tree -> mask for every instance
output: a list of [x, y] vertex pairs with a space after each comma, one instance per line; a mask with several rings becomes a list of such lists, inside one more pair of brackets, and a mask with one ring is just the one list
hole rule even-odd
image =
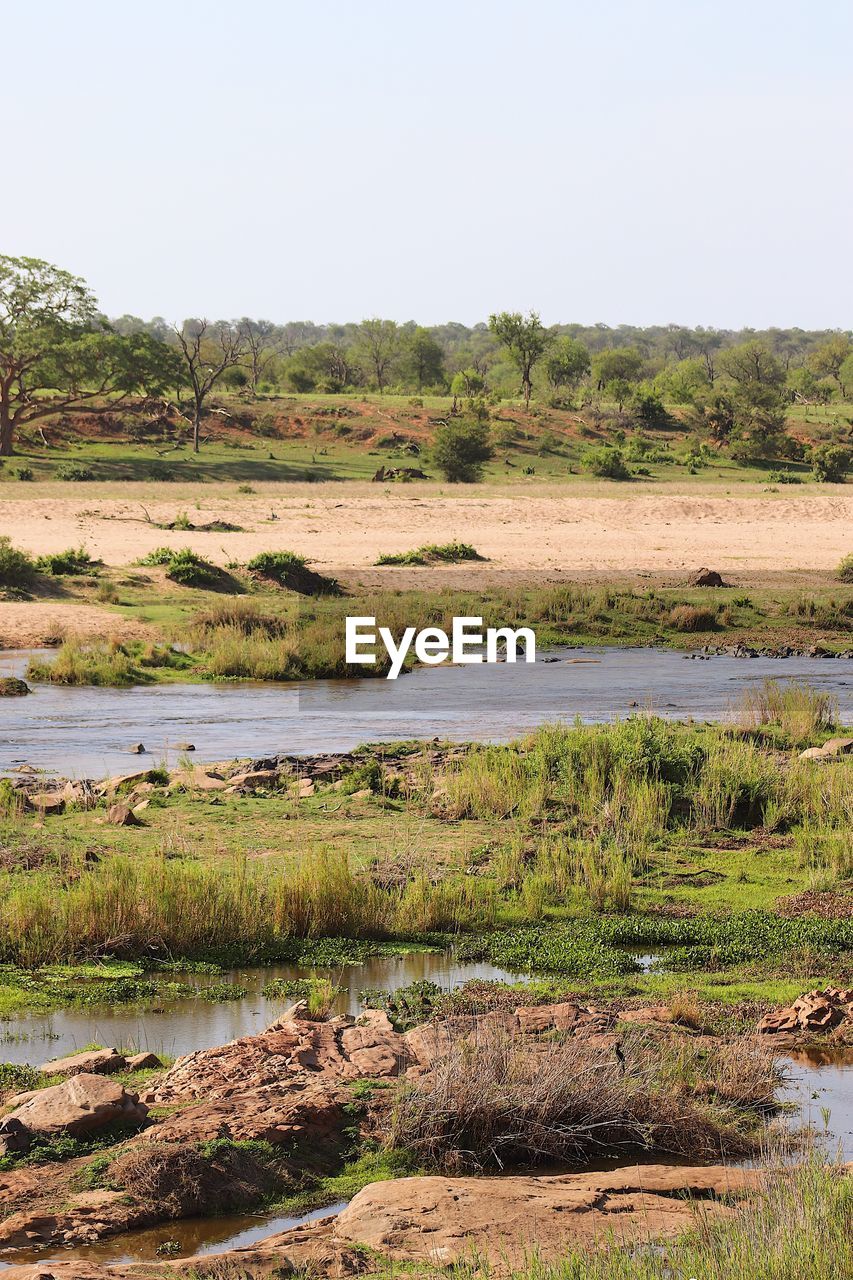
[[556, 389], [562, 386], [574, 388], [590, 372], [590, 354], [588, 348], [581, 342], [571, 337], [560, 337], [551, 348], [546, 361], [546, 374], [550, 385]]
[[83, 280], [42, 260], [0, 256], [0, 456], [11, 456], [17, 431], [24, 425], [59, 412], [103, 412], [137, 394], [156, 394], [175, 381], [174, 353], [147, 332], [117, 334], [97, 312], [95, 298]]
[[207, 319], [188, 319], [179, 327], [175, 327], [179, 350], [183, 359], [185, 376], [191, 388], [193, 397], [193, 449], [197, 454], [200, 450], [200, 425], [206, 399], [213, 387], [226, 371], [239, 363], [245, 352], [244, 340], [238, 328], [225, 322], [210, 323]]
[[506, 349], [521, 374], [523, 395], [526, 407], [529, 407], [532, 390], [532, 373], [536, 365], [550, 345], [553, 338], [552, 332], [543, 326], [537, 313], [530, 311], [526, 318], [520, 313], [505, 312], [489, 316], [489, 329]]
[[403, 354], [407, 373], [415, 384], [419, 393], [423, 390], [424, 385], [434, 385], [444, 382], [444, 351], [440, 344], [427, 328], [419, 326], [405, 336], [403, 342]]
[[257, 395], [258, 384], [271, 361], [281, 349], [278, 326], [267, 320], [253, 320], [244, 316], [235, 326], [245, 347], [246, 365], [249, 372], [249, 383], [253, 396]]
[[493, 453], [488, 421], [474, 417], [450, 422], [437, 427], [432, 450], [433, 461], [448, 481], [470, 483], [481, 479], [483, 464], [491, 458]]
[[831, 377], [837, 385], [842, 396], [846, 395], [845, 378], [842, 374], [842, 370], [853, 353], [847, 334], [837, 333], [814, 349], [808, 356], [807, 363], [810, 370], [820, 377]]
[[622, 399], [627, 398], [623, 384], [629, 384], [628, 393], [631, 384], [639, 380], [643, 371], [644, 357], [636, 347], [616, 347], [603, 349], [595, 355], [592, 361], [592, 375], [598, 390], [606, 390], [609, 384], [617, 384], [623, 388]]
[[390, 367], [399, 349], [399, 331], [395, 321], [376, 318], [364, 320], [357, 328], [357, 346], [368, 364], [377, 384], [380, 394], [384, 394], [384, 389], [387, 384]]
[[718, 362], [720, 371], [726, 379], [733, 412], [732, 435], [734, 444], [733, 455], [747, 458], [775, 456], [783, 440], [785, 428], [784, 397], [786, 376], [783, 366], [763, 342], [753, 339], [722, 351]]

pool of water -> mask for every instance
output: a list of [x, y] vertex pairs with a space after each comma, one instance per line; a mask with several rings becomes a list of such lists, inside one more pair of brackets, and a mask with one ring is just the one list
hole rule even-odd
[[[38, 685], [28, 697], [0, 700], [0, 773], [24, 763], [65, 776], [96, 778], [138, 766], [141, 762], [174, 764], [179, 754], [176, 743], [192, 742], [196, 760], [220, 760], [283, 753], [306, 754], [350, 749], [360, 743], [401, 738], [502, 741], [550, 720], [604, 722], [643, 707], [669, 718], [725, 719], [742, 690], [768, 677], [804, 679], [838, 697], [844, 722], [853, 720], [853, 664], [848, 660], [714, 657], [708, 660], [692, 659], [674, 650], [636, 649], [560, 649], [541, 655], [535, 664], [421, 668], [399, 679], [324, 680], [294, 684], [177, 684], [127, 689], [82, 688]], [[0, 675], [23, 675], [30, 653], [21, 650], [0, 652]], [[129, 745], [143, 742], [147, 756], [128, 756]]]
[[484, 962], [457, 962], [449, 952], [418, 952], [400, 956], [367, 958], [363, 963], [329, 968], [306, 968], [291, 964], [230, 971], [227, 975], [174, 974], [168, 976], [197, 986], [227, 980], [248, 990], [244, 999], [216, 1003], [198, 998], [172, 1000], [159, 1005], [90, 1007], [24, 1015], [0, 1022], [0, 1061], [38, 1064], [79, 1050], [85, 1045], [94, 1042], [135, 1051], [145, 1050], [176, 1057], [197, 1049], [209, 1048], [243, 1036], [258, 1034], [294, 1002], [295, 997], [264, 997], [262, 987], [275, 978], [291, 980], [313, 975], [329, 978], [341, 991], [335, 1002], [335, 1012], [357, 1014], [363, 1007], [361, 993], [368, 989], [392, 990], [426, 979], [449, 991], [472, 979], [509, 982], [523, 980], [526, 975], [518, 975]]

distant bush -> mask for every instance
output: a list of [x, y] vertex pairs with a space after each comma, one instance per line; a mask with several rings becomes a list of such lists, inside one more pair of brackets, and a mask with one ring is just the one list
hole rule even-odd
[[308, 568], [306, 560], [290, 551], [261, 552], [248, 563], [247, 568], [250, 572], [275, 582], [281, 586], [305, 595], [342, 595], [341, 589], [336, 580], [324, 576]]
[[853, 583], [853, 554], [849, 554], [842, 559], [836, 570], [836, 575], [842, 582], [849, 583]]
[[35, 565], [27, 553], [13, 546], [8, 536], [0, 536], [0, 587], [15, 588], [21, 589], [29, 586], [32, 581], [35, 571]]
[[178, 553], [165, 545], [154, 550], [138, 560], [138, 564], [144, 566], [157, 566], [169, 564]]
[[34, 477], [32, 469], [25, 466], [21, 466], [12, 469], [12, 473], [17, 479], [19, 481], [25, 482], [32, 481]]
[[46, 682], [63, 685], [86, 685], [112, 687], [130, 686], [141, 681], [142, 677], [128, 651], [122, 645], [98, 642], [89, 644], [70, 639], [61, 645], [53, 659], [49, 661], [32, 659], [27, 669], [27, 677], [36, 682]]
[[791, 485], [800, 484], [802, 481], [800, 476], [794, 473], [786, 471], [772, 470], [769, 475], [769, 480], [771, 484]]
[[35, 564], [38, 571], [55, 576], [72, 576], [94, 572], [97, 564], [83, 547], [78, 549], [69, 548], [64, 551], [45, 555], [38, 557]]
[[830, 444], [824, 444], [813, 448], [810, 459], [812, 472], [818, 482], [833, 483], [843, 483], [850, 469], [851, 463], [850, 451], [843, 446]]
[[96, 479], [94, 470], [85, 464], [73, 462], [65, 462], [58, 465], [55, 471], [55, 476], [58, 480], [83, 482], [90, 481]]
[[630, 479], [630, 472], [626, 464], [622, 450], [607, 445], [588, 450], [583, 455], [582, 464], [586, 470], [596, 477], [618, 480], [625, 480]]
[[432, 460], [448, 482], [472, 483], [481, 479], [484, 464], [494, 455], [488, 422], [478, 419], [452, 421], [437, 427], [432, 448]]
[[174, 554], [166, 569], [166, 576], [171, 580], [181, 585], [199, 588], [218, 586], [222, 578], [221, 570], [190, 549], [184, 549]]

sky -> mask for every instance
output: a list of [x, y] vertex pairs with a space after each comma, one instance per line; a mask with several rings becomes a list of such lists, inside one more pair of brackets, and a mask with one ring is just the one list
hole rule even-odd
[[423, 323], [483, 321], [495, 310], [538, 310], [544, 321], [814, 328], [853, 326], [853, 76], [853, 4], [833, 0], [421, 0], [147, 0], [134, 4], [112, 0], [0, 0], [3, 59], [4, 174], [0, 213], [0, 253], [44, 258], [85, 277], [108, 314], [356, 321], [374, 315]]

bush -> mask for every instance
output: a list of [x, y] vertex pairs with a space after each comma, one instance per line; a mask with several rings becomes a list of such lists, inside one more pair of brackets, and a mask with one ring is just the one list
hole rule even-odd
[[12, 473], [17, 479], [19, 481], [25, 482], [32, 481], [34, 477], [32, 469], [25, 466], [20, 466], [16, 468], [13, 468]]
[[813, 448], [810, 459], [812, 472], [818, 482], [833, 483], [843, 483], [850, 469], [851, 460], [850, 451], [841, 445], [824, 444]]
[[630, 473], [626, 464], [622, 451], [611, 446], [602, 446], [598, 448], [587, 450], [583, 456], [582, 463], [585, 469], [598, 478], [607, 478], [615, 480], [626, 480], [630, 478]]
[[837, 568], [836, 575], [842, 582], [849, 583], [853, 583], [853, 554], [849, 554], [842, 559]]
[[468, 561], [480, 561], [484, 559], [472, 545], [456, 541], [446, 544], [428, 544], [408, 552], [381, 555], [377, 561], [377, 565], [400, 565], [421, 566], [431, 563], [458, 563]]
[[27, 553], [13, 546], [8, 536], [0, 536], [0, 587], [23, 589], [31, 584], [35, 571], [35, 565]]
[[306, 560], [290, 551], [261, 552], [248, 563], [247, 568], [250, 572], [272, 581], [283, 587], [305, 595], [342, 595], [341, 589], [336, 580], [317, 573], [307, 567]]
[[221, 571], [215, 566], [196, 553], [188, 549], [184, 549], [174, 554], [166, 569], [166, 576], [178, 584], [196, 588], [219, 586], [222, 576]]
[[433, 443], [432, 454], [433, 461], [448, 482], [472, 483], [481, 479], [484, 464], [493, 456], [490, 430], [487, 422], [480, 420], [451, 421], [438, 427]]
[[72, 481], [83, 482], [95, 480], [95, 473], [92, 468], [84, 464], [72, 462], [67, 462], [58, 464], [55, 473], [56, 479], [67, 481]]
[[62, 552], [53, 553], [39, 557], [35, 563], [38, 571], [55, 576], [73, 576], [93, 572], [96, 564], [85, 549], [81, 547], [80, 549], [69, 548]]

